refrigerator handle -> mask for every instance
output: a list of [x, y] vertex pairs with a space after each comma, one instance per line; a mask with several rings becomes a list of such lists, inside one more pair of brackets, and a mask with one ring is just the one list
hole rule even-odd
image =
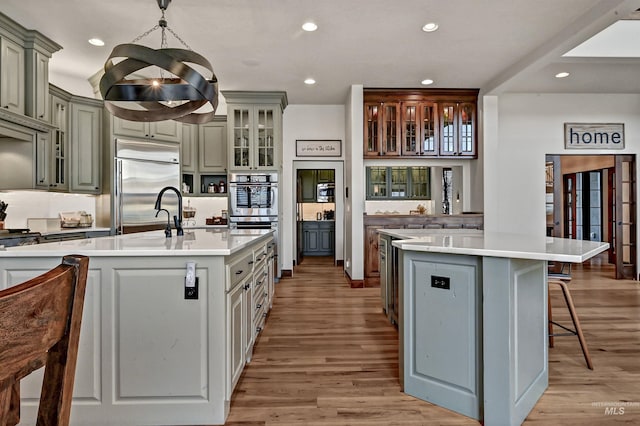
[[123, 234], [122, 211], [123, 206], [122, 193], [122, 160], [116, 159], [114, 165], [115, 169], [114, 173], [115, 187], [116, 206], [114, 214], [115, 214], [115, 222], [116, 234], [121, 235]]

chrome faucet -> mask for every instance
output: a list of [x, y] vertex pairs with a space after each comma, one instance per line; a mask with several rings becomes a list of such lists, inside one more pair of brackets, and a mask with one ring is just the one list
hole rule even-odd
[[[182, 219], [183, 221], [182, 212], [183, 207], [182, 204], [182, 195], [178, 189], [171, 186], [167, 186], [160, 191], [157, 197], [155, 205], [155, 209], [159, 211], [164, 210], [161, 206], [161, 200], [164, 194], [167, 190], [171, 190], [175, 192], [178, 198], [178, 216], [174, 215], [174, 221], [175, 227], [177, 231], [177, 236], [183, 236]], [[165, 232], [167, 235], [167, 237], [171, 237], [169, 229], [169, 233]]]

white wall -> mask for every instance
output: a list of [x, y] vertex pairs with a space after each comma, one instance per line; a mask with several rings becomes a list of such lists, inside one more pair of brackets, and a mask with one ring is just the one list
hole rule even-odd
[[[545, 235], [545, 154], [637, 154], [640, 150], [640, 95], [608, 94], [506, 94], [498, 97], [486, 96], [482, 99], [484, 114], [484, 146], [485, 154], [484, 177], [484, 201], [485, 229], [493, 231], [527, 233], [538, 235]], [[625, 150], [564, 150], [564, 126], [564, 122], [593, 123], [625, 123]]]
[[346, 100], [345, 109], [346, 156], [345, 160], [345, 186], [348, 190], [348, 196], [345, 200], [345, 269], [351, 279], [356, 280], [364, 280], [364, 239], [363, 216], [365, 205], [365, 174], [363, 156], [363, 85], [352, 85]]
[[[282, 236], [283, 240], [281, 244], [282, 269], [292, 270], [295, 253], [295, 206], [296, 180], [294, 174], [294, 161], [326, 161], [345, 160], [345, 105], [288, 105], [285, 110], [283, 116], [283, 161], [282, 180], [279, 188], [283, 204]], [[343, 141], [342, 157], [296, 157], [295, 144], [296, 139], [327, 139]], [[336, 237], [341, 227], [338, 223], [343, 224], [343, 218], [336, 215]], [[343, 252], [341, 239], [339, 248], [336, 240], [336, 259], [343, 259], [337, 256]]]

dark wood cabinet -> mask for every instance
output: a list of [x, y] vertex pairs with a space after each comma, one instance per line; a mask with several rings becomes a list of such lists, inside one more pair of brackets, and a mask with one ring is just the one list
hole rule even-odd
[[401, 143], [400, 139], [401, 131], [401, 115], [400, 102], [374, 102], [370, 103], [365, 103], [364, 156], [371, 158], [377, 158], [383, 156], [396, 156], [400, 155], [401, 149]]
[[370, 287], [378, 285], [380, 281], [379, 236], [377, 230], [386, 228], [395, 229], [399, 229], [412, 228], [416, 229], [443, 228], [454, 228], [483, 229], [483, 214], [463, 214], [459, 215], [364, 215], [364, 266], [365, 286]]
[[364, 158], [410, 158], [419, 156], [453, 158], [466, 157], [477, 158], [476, 121], [477, 90], [463, 89], [413, 89], [409, 90], [365, 89], [364, 94]]

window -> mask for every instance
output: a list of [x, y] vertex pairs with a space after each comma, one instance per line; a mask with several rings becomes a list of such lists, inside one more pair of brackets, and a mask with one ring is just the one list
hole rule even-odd
[[367, 200], [395, 200], [406, 199], [427, 200], [431, 199], [430, 172], [430, 167], [394, 167], [372, 166], [366, 168], [367, 190], [366, 196]]

